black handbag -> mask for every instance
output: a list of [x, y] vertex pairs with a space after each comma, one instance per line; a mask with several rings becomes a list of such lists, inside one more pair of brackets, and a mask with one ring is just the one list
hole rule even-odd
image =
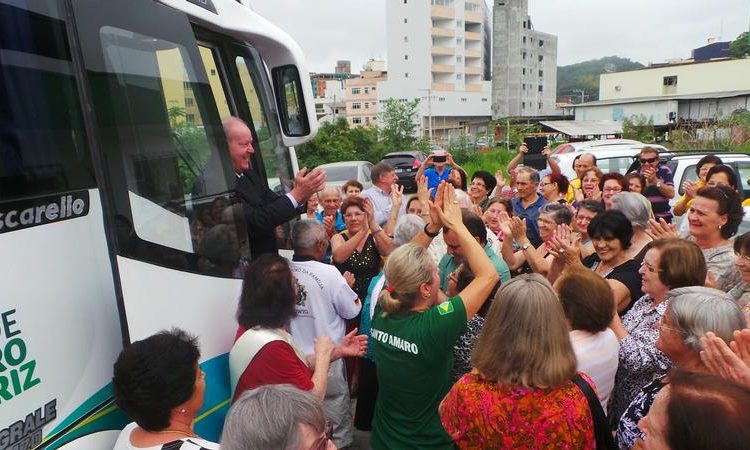
[[587, 400], [592, 416], [594, 424], [594, 431], [596, 442], [596, 448], [599, 450], [617, 450], [612, 434], [610, 430], [606, 416], [599, 400], [591, 386], [582, 378], [580, 374], [576, 373], [571, 379], [583, 393]]

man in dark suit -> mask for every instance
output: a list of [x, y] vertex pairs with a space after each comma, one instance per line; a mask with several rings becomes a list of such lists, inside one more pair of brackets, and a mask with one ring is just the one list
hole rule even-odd
[[305, 167], [296, 174], [292, 190], [285, 195], [280, 195], [270, 190], [263, 178], [251, 169], [251, 159], [254, 152], [252, 132], [243, 120], [235, 117], [229, 117], [222, 122], [227, 139], [229, 155], [237, 178], [235, 190], [242, 203], [243, 214], [247, 227], [251, 257], [255, 258], [264, 253], [277, 253], [278, 249], [274, 231], [276, 227], [289, 221], [304, 212], [307, 199], [325, 186], [325, 172], [317, 169], [308, 172]]

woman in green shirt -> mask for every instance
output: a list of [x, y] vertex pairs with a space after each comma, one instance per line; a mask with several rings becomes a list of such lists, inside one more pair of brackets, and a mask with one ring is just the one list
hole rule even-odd
[[[494, 266], [480, 245], [463, 224], [453, 186], [443, 183], [439, 187], [435, 202], [430, 207], [431, 221], [412, 242], [397, 249], [390, 255], [384, 269], [387, 285], [380, 295], [372, 323], [372, 339], [380, 389], [376, 405], [371, 443], [372, 449], [453, 449], [453, 442], [441, 425], [437, 407], [451, 387], [452, 349], [458, 337], [465, 332], [467, 322], [482, 306], [498, 279]], [[453, 230], [459, 236], [459, 247], [475, 276], [474, 280], [456, 296], [448, 298], [440, 291], [438, 269], [426, 248], [442, 228]]]

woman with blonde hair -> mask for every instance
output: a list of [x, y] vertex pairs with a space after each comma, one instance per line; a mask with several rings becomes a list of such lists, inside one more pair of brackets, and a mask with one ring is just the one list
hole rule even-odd
[[[472, 356], [474, 370], [456, 383], [440, 405], [440, 414], [443, 425], [459, 448], [597, 448], [589, 401], [573, 379], [577, 378], [575, 354], [568, 335], [568, 328], [562, 306], [547, 280], [538, 274], [520, 275], [501, 287], [489, 311]], [[582, 379], [591, 386], [591, 381], [584, 375]], [[599, 403], [595, 398], [593, 402], [601, 410]]]
[[[431, 221], [411, 242], [397, 249], [388, 257], [384, 270], [387, 285], [380, 295], [373, 319], [371, 333], [379, 387], [370, 446], [375, 449], [410, 448], [453, 449], [453, 442], [441, 425], [437, 407], [451, 386], [452, 349], [458, 337], [465, 332], [468, 319], [475, 315], [489, 295], [498, 278], [497, 272], [484, 250], [463, 224], [461, 210], [456, 199], [453, 186], [444, 182], [439, 186], [435, 202], [430, 206]], [[438, 269], [426, 248], [441, 229], [449, 229], [457, 236], [465, 261], [475, 275], [474, 280], [456, 296], [448, 298], [440, 291]]]

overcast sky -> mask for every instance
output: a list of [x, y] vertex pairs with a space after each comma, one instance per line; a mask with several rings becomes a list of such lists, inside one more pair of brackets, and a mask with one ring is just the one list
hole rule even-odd
[[[626, 57], [645, 64], [664, 61], [669, 58], [689, 57], [691, 49], [704, 45], [709, 37], [733, 40], [750, 26], [750, 0], [634, 0], [617, 2], [606, 0], [529, 0], [529, 13], [536, 30], [558, 35], [558, 65], [565, 65], [611, 55]], [[385, 18], [385, 3], [399, 0], [252, 0], [256, 11], [289, 33], [301, 46], [308, 60], [308, 70], [316, 72], [333, 72], [337, 60], [352, 60], [352, 72], [357, 72], [364, 62], [371, 58], [387, 60]]]

